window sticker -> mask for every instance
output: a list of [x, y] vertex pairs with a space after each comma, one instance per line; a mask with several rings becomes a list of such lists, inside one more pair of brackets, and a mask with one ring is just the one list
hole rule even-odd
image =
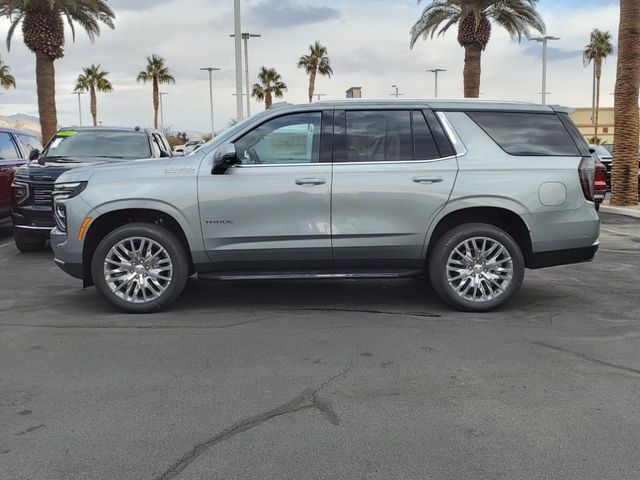
[[79, 132], [72, 130], [63, 130], [59, 132], [58, 132], [56, 136], [62, 138], [70, 137], [75, 135]]

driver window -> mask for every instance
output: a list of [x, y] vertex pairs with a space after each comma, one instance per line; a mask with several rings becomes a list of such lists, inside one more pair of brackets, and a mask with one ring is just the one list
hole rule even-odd
[[251, 131], [235, 142], [236, 149], [243, 165], [319, 163], [320, 154], [321, 112], [306, 112], [278, 117], [263, 124]]

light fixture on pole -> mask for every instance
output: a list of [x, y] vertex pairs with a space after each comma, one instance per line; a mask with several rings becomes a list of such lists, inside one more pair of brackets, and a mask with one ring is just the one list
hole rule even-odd
[[446, 72], [446, 69], [434, 68], [436, 69], [428, 69], [427, 72], [434, 73], [435, 77], [435, 98], [438, 98], [438, 76], [439, 72]]
[[322, 96], [327, 96], [327, 94], [319, 93], [314, 93], [314, 97], [315, 96], [317, 97], [317, 101], [320, 101]]
[[169, 94], [166, 92], [159, 92], [160, 106], [161, 121], [160, 128], [161, 131], [164, 131], [164, 114], [163, 101], [163, 97]]
[[213, 79], [212, 75], [214, 71], [219, 71], [222, 69], [215, 67], [205, 67], [199, 69], [202, 71], [207, 71], [209, 75], [209, 82], [210, 104], [210, 110], [211, 132], [212, 138], [215, 137], [214, 111], [213, 102]]
[[82, 114], [81, 95], [83, 95], [87, 93], [83, 91], [75, 91], [70, 94], [77, 95], [78, 99], [78, 104], [79, 122], [79, 126], [83, 126]]
[[[247, 117], [251, 116], [250, 99], [251, 101], [250, 90], [250, 85], [248, 51], [248, 42], [249, 38], [258, 38], [262, 36], [260, 34], [242, 33], [241, 37], [244, 43], [244, 50], [245, 82], [247, 98], [246, 99], [247, 113]], [[231, 34], [230, 37], [235, 37], [235, 34]]]
[[543, 65], [542, 68], [542, 104], [546, 104], [547, 88], [547, 59], [548, 41], [556, 40], [560, 40], [560, 37], [556, 37], [549, 35], [545, 35], [545, 36], [530, 38], [529, 41], [534, 41], [542, 43], [542, 47], [543, 51], [542, 60]]
[[241, 15], [240, 0], [234, 0], [234, 24], [235, 46], [235, 71], [236, 83], [236, 106], [237, 112], [236, 117], [236, 121], [240, 122], [243, 118], [243, 103], [242, 92], [243, 88], [242, 83], [242, 60], [241, 49], [242, 45], [241, 30]]

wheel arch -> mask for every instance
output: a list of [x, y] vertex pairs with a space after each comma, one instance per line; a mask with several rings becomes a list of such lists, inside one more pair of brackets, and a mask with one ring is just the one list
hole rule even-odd
[[82, 264], [84, 284], [85, 288], [93, 284], [91, 265], [94, 253], [101, 240], [110, 232], [124, 225], [131, 223], [148, 223], [157, 225], [167, 229], [176, 235], [184, 247], [190, 263], [189, 274], [195, 273], [191, 247], [183, 225], [171, 214], [156, 208], [117, 208], [103, 213], [92, 221], [86, 233], [83, 245]]
[[519, 246], [525, 260], [525, 266], [529, 268], [532, 258], [532, 244], [530, 232], [530, 228], [520, 214], [513, 209], [502, 206], [464, 206], [442, 214], [440, 218], [432, 224], [425, 253], [425, 269], [428, 264], [429, 257], [437, 240], [446, 232], [455, 227], [467, 223], [487, 223], [503, 229], [512, 236]]

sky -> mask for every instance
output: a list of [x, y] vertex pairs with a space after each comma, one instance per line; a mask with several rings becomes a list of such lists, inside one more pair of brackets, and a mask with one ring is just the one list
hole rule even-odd
[[[75, 43], [68, 30], [64, 58], [56, 61], [58, 118], [61, 125], [78, 124], [77, 98], [71, 94], [77, 77], [83, 67], [97, 63], [108, 72], [115, 89], [113, 93], [98, 95], [98, 118], [106, 125], [131, 126], [150, 126], [153, 118], [151, 86], [136, 82], [136, 76], [146, 65], [146, 56], [154, 53], [164, 57], [177, 83], [163, 87], [165, 126], [178, 130], [210, 131], [208, 75], [199, 67], [214, 66], [222, 69], [214, 74], [214, 106], [217, 130], [225, 126], [235, 115], [235, 74], [233, 30], [233, 0], [108, 0], [116, 15], [115, 30], [105, 29], [93, 44], [78, 27]], [[316, 39], [327, 47], [334, 71], [332, 78], [318, 78], [316, 92], [326, 94], [323, 100], [344, 98], [346, 88], [361, 85], [365, 98], [389, 98], [395, 83], [406, 98], [428, 98], [434, 95], [434, 78], [426, 69], [443, 68], [439, 82], [439, 97], [456, 98], [462, 97], [462, 74], [464, 51], [457, 43], [455, 28], [441, 37], [418, 42], [412, 51], [409, 47], [409, 30], [429, 1], [403, 0], [242, 0], [242, 30], [263, 35], [249, 41], [249, 63], [251, 84], [255, 83], [260, 66], [275, 67], [289, 88], [282, 100], [294, 103], [307, 102], [308, 78], [303, 70], [297, 68], [297, 60]], [[582, 51], [593, 28], [610, 31], [617, 45], [618, 2], [613, 0], [539, 0], [539, 10], [547, 25], [547, 32], [562, 39], [550, 43], [548, 69], [548, 103], [580, 107], [591, 105], [592, 70], [583, 66]], [[520, 43], [495, 26], [489, 45], [483, 53], [481, 89], [482, 98], [539, 102], [541, 89], [541, 45], [524, 39]], [[0, 96], [0, 115], [23, 114], [37, 115], [35, 79], [35, 56], [23, 45], [21, 31], [17, 30], [10, 51], [2, 43], [0, 55], [16, 77], [18, 88]], [[601, 106], [612, 106], [617, 58], [615, 54], [606, 61], [603, 69]], [[0, 37], [5, 38], [10, 21], [4, 17], [0, 22]], [[87, 94], [82, 98], [85, 121], [89, 118], [89, 100]], [[265, 107], [252, 99], [252, 114]]]

